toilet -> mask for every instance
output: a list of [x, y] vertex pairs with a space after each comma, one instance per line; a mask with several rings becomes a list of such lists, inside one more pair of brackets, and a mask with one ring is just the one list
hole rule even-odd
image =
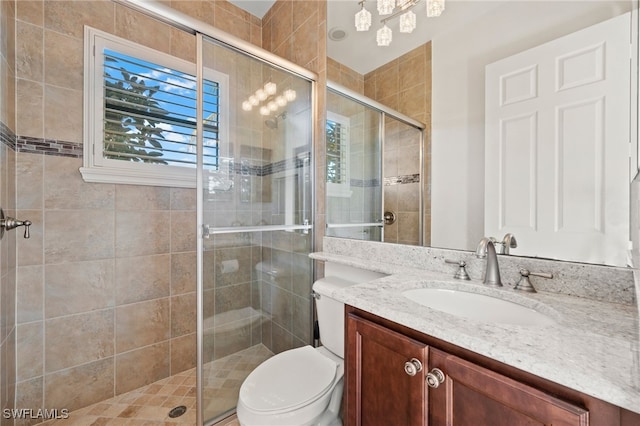
[[342, 400], [344, 368], [344, 304], [327, 296], [332, 291], [382, 276], [372, 272], [325, 263], [325, 277], [315, 282], [313, 288], [315, 294], [320, 336], [323, 346], [315, 348], [309, 345], [279, 353], [259, 365], [245, 380], [240, 389], [237, 407], [237, 416], [241, 426], [341, 426], [340, 409]]

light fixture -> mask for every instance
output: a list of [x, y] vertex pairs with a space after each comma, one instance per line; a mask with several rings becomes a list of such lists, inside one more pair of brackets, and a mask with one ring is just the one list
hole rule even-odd
[[285, 99], [289, 102], [290, 102], [296, 99], [296, 93], [294, 90], [290, 89], [286, 90], [285, 90], [283, 94]]
[[263, 101], [268, 97], [267, 93], [262, 89], [258, 89], [255, 93], [255, 96], [259, 99], [257, 100]]
[[415, 13], [410, 10], [400, 16], [399, 24], [400, 32], [403, 33], [411, 33], [416, 27], [416, 17]]
[[378, 47], [379, 46], [389, 46], [392, 40], [392, 32], [390, 28], [385, 23], [383, 27], [377, 31], [376, 39]]
[[426, 0], [426, 3], [427, 17], [437, 17], [441, 15], [445, 8], [445, 0]]
[[[410, 33], [417, 28], [417, 19], [416, 15], [411, 9], [423, 0], [377, 0], [377, 7], [379, 16], [387, 16], [379, 21], [384, 25], [377, 31], [376, 38], [378, 46], [389, 46], [392, 39], [392, 30], [387, 26], [387, 21], [399, 17], [399, 28], [401, 33]], [[360, 9], [355, 15], [355, 26], [357, 31], [367, 31], [371, 25], [371, 14], [365, 7], [366, 0], [359, 0], [358, 2]], [[425, 0], [427, 9], [427, 17], [431, 17], [440, 16], [444, 10], [445, 0]], [[397, 5], [398, 10], [393, 12]]]
[[367, 10], [366, 10], [364, 6], [365, 0], [362, 0], [359, 4], [361, 5], [361, 9], [355, 16], [355, 26], [357, 31], [365, 31], [369, 30], [372, 22], [371, 17], [371, 13]]
[[277, 92], [277, 88], [276, 84], [272, 82], [265, 83], [264, 90], [267, 95], [273, 95]]
[[275, 83], [268, 81], [263, 87], [256, 90], [254, 94], [249, 95], [247, 99], [241, 102], [242, 109], [247, 112], [252, 111], [253, 107], [257, 107], [262, 104], [258, 110], [261, 115], [268, 115], [282, 107], [295, 100], [297, 96], [296, 91], [292, 89], [287, 89], [278, 94], [277, 91], [277, 86]]
[[377, 0], [377, 9], [379, 14], [383, 16], [391, 14], [395, 6], [395, 0]]

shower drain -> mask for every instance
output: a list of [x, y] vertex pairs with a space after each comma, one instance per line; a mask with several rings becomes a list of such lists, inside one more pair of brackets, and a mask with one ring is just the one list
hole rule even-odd
[[184, 414], [187, 410], [186, 406], [181, 405], [174, 408], [170, 410], [168, 416], [171, 418], [175, 418], [179, 417]]

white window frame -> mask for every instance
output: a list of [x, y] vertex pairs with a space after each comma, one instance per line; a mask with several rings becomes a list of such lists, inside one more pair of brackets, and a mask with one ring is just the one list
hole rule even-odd
[[[104, 122], [104, 79], [103, 75], [104, 57], [101, 53], [106, 48], [133, 57], [196, 76], [197, 72], [196, 64], [87, 26], [84, 28], [84, 134], [83, 165], [80, 169], [83, 179], [88, 182], [196, 188], [196, 165], [189, 167], [161, 164], [134, 162], [103, 158]], [[219, 83], [219, 103], [220, 107], [218, 141], [218, 156], [220, 160], [229, 154], [229, 79], [228, 75], [209, 69], [205, 69], [203, 78]]]
[[344, 153], [344, 157], [346, 164], [342, 164], [341, 168], [343, 171], [343, 182], [341, 183], [326, 182], [327, 188], [327, 195], [333, 197], [339, 197], [350, 198], [352, 194], [350, 183], [350, 152], [349, 148], [350, 144], [350, 118], [327, 110], [327, 120], [330, 121], [335, 122], [341, 125], [344, 138], [341, 138], [341, 152]]

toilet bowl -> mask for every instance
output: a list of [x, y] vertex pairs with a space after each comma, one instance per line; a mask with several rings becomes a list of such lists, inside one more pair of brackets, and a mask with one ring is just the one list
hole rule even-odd
[[343, 361], [323, 347], [316, 348], [306, 346], [283, 352], [269, 359], [256, 368], [247, 378], [241, 387], [237, 409], [238, 419], [243, 426], [304, 426], [308, 425], [327, 426], [338, 426], [342, 425], [339, 415], [343, 384]]
[[344, 361], [344, 304], [329, 296], [334, 292], [343, 288], [383, 276], [382, 274], [352, 268], [327, 262], [325, 266], [325, 277], [315, 282], [313, 288], [315, 294], [318, 322], [322, 346], [317, 348], [306, 346], [282, 352], [265, 361], [249, 374], [241, 386], [237, 408], [237, 416], [241, 426], [341, 426], [340, 409], [343, 391]]

